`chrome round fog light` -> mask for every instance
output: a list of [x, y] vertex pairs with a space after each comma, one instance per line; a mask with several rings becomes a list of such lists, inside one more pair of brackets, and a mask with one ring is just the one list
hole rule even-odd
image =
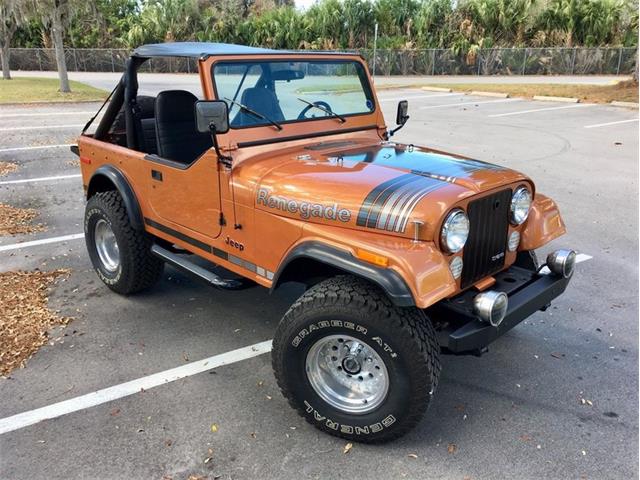
[[565, 278], [569, 278], [573, 273], [576, 260], [576, 253], [574, 250], [566, 249], [561, 249], [548, 254], [546, 262], [547, 266], [552, 273]]
[[520, 240], [520, 235], [518, 231], [513, 231], [510, 235], [508, 241], [508, 247], [509, 251], [513, 252], [514, 251], [518, 248]]
[[473, 301], [475, 314], [479, 316], [481, 320], [486, 321], [496, 328], [502, 322], [507, 312], [508, 306], [508, 297], [504, 292], [489, 291], [478, 294]]
[[454, 279], [458, 279], [461, 275], [463, 267], [463, 261], [461, 257], [457, 256], [452, 259], [449, 265], [450, 271]]

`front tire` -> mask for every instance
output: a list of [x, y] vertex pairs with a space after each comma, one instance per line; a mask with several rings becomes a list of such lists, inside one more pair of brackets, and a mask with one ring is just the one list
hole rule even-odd
[[338, 276], [315, 285], [298, 299], [284, 316], [277, 329], [273, 342], [272, 363], [279, 386], [291, 405], [310, 423], [327, 433], [350, 440], [368, 443], [385, 442], [402, 436], [420, 421], [427, 409], [437, 385], [440, 371], [439, 347], [431, 321], [418, 308], [400, 308], [393, 305], [385, 294], [375, 286], [359, 278], [348, 276]]
[[150, 253], [152, 241], [149, 235], [132, 227], [120, 194], [116, 191], [98, 192], [88, 200], [85, 211], [84, 229], [86, 246], [92, 263], [99, 278], [113, 291], [126, 295], [141, 291], [155, 284], [162, 275], [164, 263]]

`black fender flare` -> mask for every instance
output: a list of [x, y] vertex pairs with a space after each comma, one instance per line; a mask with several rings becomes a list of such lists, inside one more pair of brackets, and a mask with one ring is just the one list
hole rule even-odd
[[388, 296], [396, 306], [405, 307], [415, 306], [415, 301], [411, 291], [402, 277], [395, 270], [379, 267], [361, 260], [353, 256], [349, 251], [330, 246], [317, 241], [308, 241], [300, 244], [292, 249], [281, 263], [273, 277], [271, 291], [278, 287], [280, 278], [287, 268], [293, 261], [303, 258], [314, 260], [347, 273], [363, 278], [379, 286]]
[[103, 165], [94, 172], [89, 182], [87, 190], [87, 200], [95, 193], [103, 190], [99, 188], [105, 179], [112, 184], [122, 197], [131, 226], [136, 230], [144, 231], [144, 224], [141, 210], [133, 189], [122, 172], [113, 165]]

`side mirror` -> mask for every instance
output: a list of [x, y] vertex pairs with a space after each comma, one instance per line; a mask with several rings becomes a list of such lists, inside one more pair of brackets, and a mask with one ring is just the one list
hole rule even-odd
[[229, 122], [228, 107], [226, 102], [222, 100], [200, 100], [195, 103], [196, 125], [198, 131], [202, 133], [208, 133], [223, 134], [229, 131]]
[[408, 110], [408, 100], [401, 100], [398, 104], [396, 117], [396, 121], [397, 127], [391, 130], [387, 133], [387, 140], [391, 137], [406, 124], [409, 119]]
[[408, 111], [408, 100], [403, 100], [398, 103], [396, 119], [396, 125], [403, 126], [407, 122], [409, 118]]

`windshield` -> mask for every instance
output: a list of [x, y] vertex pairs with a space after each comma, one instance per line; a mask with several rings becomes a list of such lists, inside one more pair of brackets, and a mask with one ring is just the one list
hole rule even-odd
[[229, 106], [230, 128], [270, 125], [278, 129], [282, 123], [320, 119], [333, 118], [340, 123], [347, 123], [349, 116], [372, 113], [376, 107], [364, 68], [359, 62], [339, 60], [305, 61], [290, 61], [274, 60], [270, 61], [222, 62], [215, 64], [213, 68], [214, 85], [218, 99], [225, 100]]

